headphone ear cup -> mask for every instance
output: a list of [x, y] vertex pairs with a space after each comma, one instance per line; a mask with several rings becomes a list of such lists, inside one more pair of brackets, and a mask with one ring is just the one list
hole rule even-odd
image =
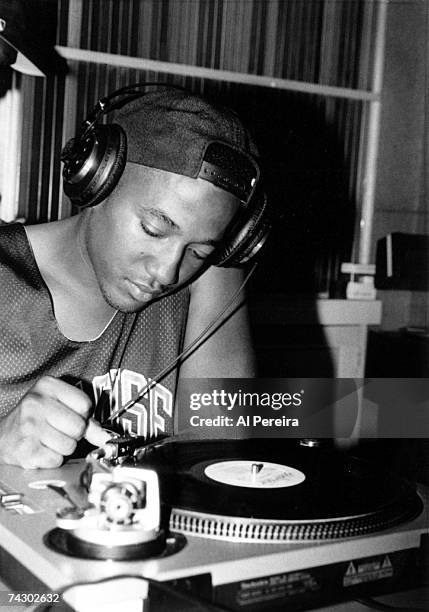
[[63, 184], [64, 192], [77, 207], [82, 208], [96, 205], [107, 197], [117, 185], [125, 167], [127, 150], [127, 143], [125, 131], [118, 124], [98, 125], [82, 140], [73, 139], [66, 144], [62, 153], [62, 158], [64, 162], [63, 177]]
[[219, 267], [238, 267], [246, 263], [256, 255], [265, 242], [271, 229], [271, 225], [267, 211], [267, 197], [265, 193], [260, 196], [255, 196], [255, 202], [245, 222], [238, 231], [234, 231], [234, 234], [224, 246], [222, 250], [217, 256], [215, 265]]

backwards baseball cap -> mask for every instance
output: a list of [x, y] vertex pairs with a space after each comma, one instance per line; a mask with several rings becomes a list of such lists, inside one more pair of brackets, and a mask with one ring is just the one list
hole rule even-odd
[[200, 97], [178, 89], [167, 89], [159, 91], [151, 92], [127, 104], [115, 113], [114, 122], [119, 124], [127, 135], [127, 161], [175, 173], [193, 178], [200, 178], [209, 181], [239, 198], [244, 204], [248, 203], [260, 179], [260, 172], [257, 160], [258, 151], [249, 133], [234, 112], [225, 108], [217, 107]]

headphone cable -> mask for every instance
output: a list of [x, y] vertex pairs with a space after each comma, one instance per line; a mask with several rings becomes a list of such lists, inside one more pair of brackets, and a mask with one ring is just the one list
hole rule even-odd
[[100, 425], [106, 425], [110, 422], [119, 417], [138, 402], [142, 398], [172, 370], [177, 366], [178, 362], [187, 357], [193, 349], [197, 349], [207, 338], [209, 333], [230, 307], [244, 288], [257, 267], [257, 263], [255, 263], [247, 274], [239, 287], [219, 313], [196, 338], [187, 345], [184, 350], [163, 369], [147, 384], [141, 389], [124, 405], [113, 411], [108, 418], [103, 421]]

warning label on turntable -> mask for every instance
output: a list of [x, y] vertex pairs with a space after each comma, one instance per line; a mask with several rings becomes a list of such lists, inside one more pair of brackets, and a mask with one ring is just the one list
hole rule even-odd
[[389, 578], [393, 576], [393, 566], [388, 554], [383, 557], [378, 557], [377, 559], [350, 561], [343, 578], [343, 587], [352, 586], [385, 578]]

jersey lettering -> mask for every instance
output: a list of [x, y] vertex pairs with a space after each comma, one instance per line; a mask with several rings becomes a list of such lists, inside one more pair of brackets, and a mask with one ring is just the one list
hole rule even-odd
[[[153, 388], [117, 419], [125, 433], [151, 438], [168, 432], [168, 424], [172, 417], [173, 411], [173, 393], [158, 382]], [[94, 377], [93, 382], [93, 390], [96, 403], [104, 392], [108, 394], [108, 407], [110, 415], [118, 407], [123, 406], [144, 389], [151, 380], [139, 373], [125, 369], [112, 369], [106, 374]]]

